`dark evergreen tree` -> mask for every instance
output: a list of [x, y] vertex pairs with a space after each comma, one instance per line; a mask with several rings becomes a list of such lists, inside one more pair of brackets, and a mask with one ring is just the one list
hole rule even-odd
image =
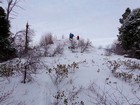
[[130, 8], [128, 8], [124, 11], [126, 12], [122, 15], [122, 18], [120, 18], [120, 23], [123, 24], [125, 20], [131, 12]]
[[10, 26], [9, 22], [6, 18], [6, 14], [3, 8], [1, 6], [0, 8], [0, 62], [5, 61], [14, 57], [15, 57], [15, 52], [17, 51], [13, 48], [11, 48], [10, 41], [9, 42], [10, 30]]
[[[119, 32], [118, 39], [120, 42], [122, 46], [126, 51], [127, 53], [129, 52], [133, 52], [132, 56], [133, 54], [133, 56], [140, 51], [140, 8], [135, 9], [132, 11], [128, 8], [127, 8], [124, 14], [123, 13], [121, 20], [120, 18], [120, 23], [122, 24], [120, 28], [119, 27]], [[136, 54], [139, 56], [140, 56], [140, 55]]]
[[0, 36], [4, 38], [6, 38], [10, 36], [9, 31], [10, 33], [9, 29], [10, 27], [9, 22], [10, 21], [6, 20], [6, 14], [3, 8], [1, 6], [0, 9]]

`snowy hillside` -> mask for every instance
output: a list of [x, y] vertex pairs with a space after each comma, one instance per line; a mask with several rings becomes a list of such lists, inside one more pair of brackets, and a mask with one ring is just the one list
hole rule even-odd
[[31, 73], [30, 75], [31, 81], [24, 84], [20, 82], [24, 79], [22, 73], [17, 72], [13, 75], [9, 77], [0, 77], [0, 105], [140, 105], [140, 61], [135, 59], [125, 58], [121, 56], [115, 55], [114, 54], [107, 56], [105, 51], [102, 49], [98, 49], [93, 47], [88, 50], [90, 51], [81, 53], [77, 50], [72, 52], [69, 48], [69, 44], [66, 40], [62, 40], [57, 42], [64, 45], [64, 51], [62, 55], [57, 55], [53, 57], [40, 57], [40, 65], [36, 71], [36, 73]]

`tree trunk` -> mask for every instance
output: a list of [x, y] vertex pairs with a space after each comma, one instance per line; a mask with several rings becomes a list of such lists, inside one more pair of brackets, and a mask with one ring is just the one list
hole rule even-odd
[[27, 69], [25, 65], [24, 77], [23, 78], [23, 82], [25, 85], [26, 81], [27, 73]]
[[28, 52], [28, 32], [29, 26], [27, 21], [26, 27], [26, 31], [25, 38], [25, 50], [24, 48], [25, 54]]

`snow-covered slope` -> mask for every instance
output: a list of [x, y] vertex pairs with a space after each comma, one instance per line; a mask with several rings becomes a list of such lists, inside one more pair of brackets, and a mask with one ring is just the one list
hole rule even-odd
[[[78, 52], [73, 53], [69, 50], [66, 42], [64, 42], [65, 46], [64, 47], [64, 51], [63, 55], [59, 55], [54, 57], [41, 57], [41, 63], [46, 67], [41, 67], [36, 74], [32, 74], [32, 81], [25, 84], [21, 83], [22, 79], [22, 75], [14, 75], [8, 78], [0, 77], [0, 105], [128, 105], [135, 104], [140, 105], [140, 80], [135, 80], [138, 79], [138, 74], [140, 77], [140, 72], [139, 65], [132, 66], [135, 64], [140, 64], [139, 60], [127, 58], [120, 56], [114, 55], [106, 56], [105, 51], [101, 49], [92, 48], [89, 52], [82, 53]], [[63, 76], [58, 75], [55, 71], [58, 65], [64, 65], [68, 70], [66, 74], [62, 74]], [[127, 78], [127, 75], [133, 73], [130, 78]], [[124, 75], [123, 73], [128, 73]], [[130, 66], [128, 65], [133, 64]]]

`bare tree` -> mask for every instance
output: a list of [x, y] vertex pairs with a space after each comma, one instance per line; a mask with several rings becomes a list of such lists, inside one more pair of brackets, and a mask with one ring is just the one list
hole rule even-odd
[[32, 74], [36, 74], [38, 69], [40, 65], [40, 59], [37, 57], [32, 56], [34, 55], [28, 55], [27, 59], [26, 60], [23, 64], [23, 68], [22, 66], [23, 70], [22, 68], [23, 79], [22, 83], [26, 84], [24, 83], [31, 81], [33, 79], [31, 75]]
[[29, 46], [31, 46], [29, 44], [32, 40], [32, 36], [34, 36], [34, 31], [31, 29], [30, 28], [28, 23], [27, 21], [26, 28], [27, 29], [24, 29], [20, 31], [19, 31], [15, 34], [13, 40], [14, 38], [14, 45], [20, 54], [27, 54], [27, 53], [30, 48]]
[[[9, 18], [13, 18], [9, 16], [12, 15], [10, 14], [14, 15], [17, 14], [14, 10], [15, 7], [23, 9], [22, 8], [22, 7], [18, 5], [20, 1], [21, 2], [23, 0], [7, 0], [7, 6], [6, 11], [7, 15], [6, 19], [9, 20]], [[13, 13], [14, 14], [12, 14], [12, 13]]]

